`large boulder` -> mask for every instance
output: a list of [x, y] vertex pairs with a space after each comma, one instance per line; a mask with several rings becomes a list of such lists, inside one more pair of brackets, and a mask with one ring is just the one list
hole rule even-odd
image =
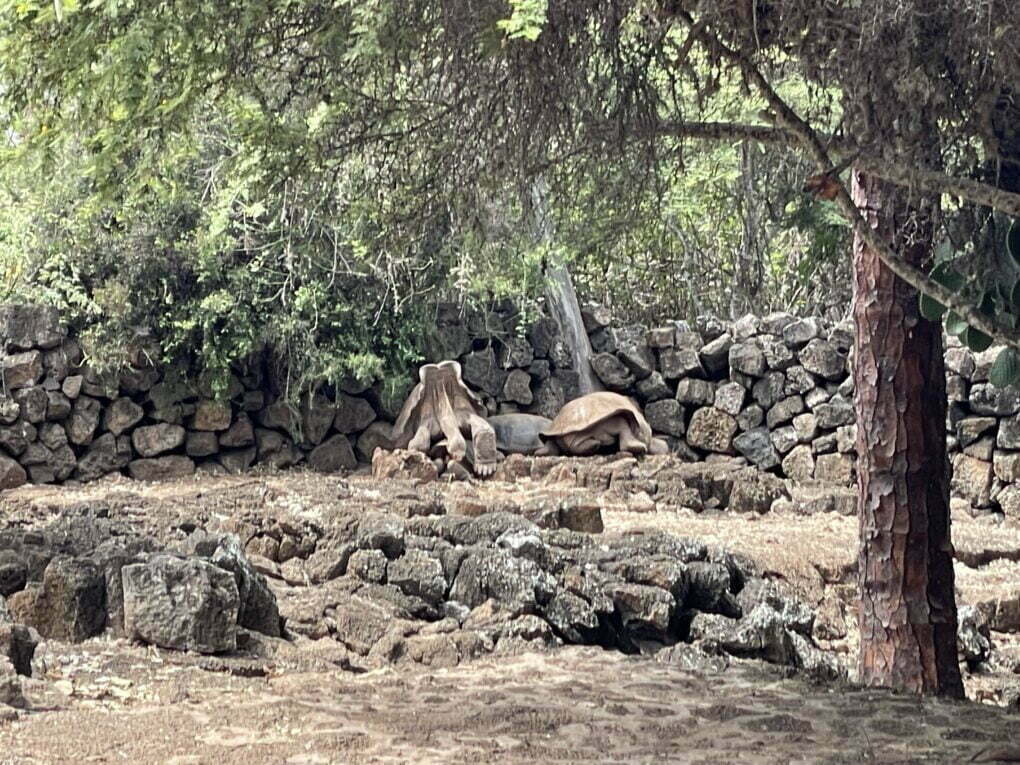
[[526, 406], [531, 404], [534, 398], [531, 388], [531, 377], [527, 372], [522, 369], [513, 369], [508, 374], [504, 383], [502, 395], [505, 400], [522, 405]]
[[756, 427], [743, 433], [733, 439], [733, 445], [737, 451], [760, 469], [767, 470], [777, 467], [780, 463], [780, 458], [771, 440], [768, 429], [763, 427]]
[[828, 402], [817, 405], [813, 411], [817, 419], [817, 423], [820, 428], [828, 430], [853, 424], [855, 420], [853, 404], [839, 395], [835, 395]]
[[360, 462], [372, 463], [374, 453], [377, 448], [387, 449], [391, 448], [391, 438], [392, 424], [381, 421], [374, 421], [358, 436], [356, 450]]
[[730, 369], [754, 377], [759, 377], [766, 372], [766, 358], [761, 348], [751, 342], [735, 343], [729, 350], [729, 363]]
[[335, 403], [322, 394], [316, 394], [304, 397], [301, 408], [302, 440], [305, 445], [315, 446], [321, 444], [328, 433], [332, 425], [337, 412]]
[[93, 439], [95, 431], [99, 423], [101, 411], [100, 402], [94, 398], [85, 395], [81, 395], [76, 398], [71, 415], [66, 427], [69, 440], [72, 444], [80, 446], [88, 445]]
[[686, 377], [704, 377], [706, 373], [701, 363], [700, 357], [697, 348], [666, 348], [659, 353], [659, 366], [663, 377], [667, 380], [675, 380]]
[[685, 432], [684, 419], [685, 413], [682, 405], [674, 399], [665, 399], [646, 405], [644, 413], [646, 418], [653, 431], [682, 438]]
[[464, 356], [462, 364], [462, 372], [463, 380], [471, 387], [491, 396], [499, 396], [503, 383], [503, 374], [496, 361], [495, 352], [491, 346], [479, 351], [475, 351]]
[[962, 454], [957, 454], [953, 461], [953, 474], [951, 487], [955, 495], [964, 497], [976, 507], [989, 507], [993, 470], [992, 463]]
[[0, 306], [0, 347], [9, 350], [26, 350], [34, 348], [49, 349], [60, 345], [67, 333], [65, 328], [61, 326], [57, 309], [51, 306], [33, 305], [17, 305], [10, 304]]
[[199, 559], [159, 554], [142, 563], [122, 567], [125, 631], [129, 637], [166, 648], [211, 653], [235, 650], [239, 607], [239, 595], [234, 576], [216, 565]]
[[376, 419], [376, 414], [370, 403], [365, 399], [340, 393], [337, 397], [337, 409], [333, 424], [334, 428], [340, 433], [347, 434], [363, 431]]
[[555, 376], [541, 381], [535, 390], [533, 402], [527, 411], [553, 420], [566, 403], [565, 392], [561, 381]]
[[635, 383], [635, 377], [632, 371], [616, 356], [610, 353], [599, 353], [592, 359], [591, 364], [593, 370], [600, 380], [608, 389], [616, 391], [625, 391]]
[[[18, 675], [31, 676], [32, 672], [31, 663], [38, 641], [39, 634], [30, 628], [23, 625], [12, 623], [3, 618], [2, 606], [0, 609], [0, 663], [5, 657]], [[0, 703], [4, 703], [1, 697]]]
[[30, 423], [39, 424], [46, 419], [49, 400], [48, 392], [41, 386], [36, 385], [20, 389], [14, 392], [14, 398], [20, 406], [21, 417]]
[[1011, 416], [1020, 412], [1020, 392], [1012, 387], [999, 388], [989, 383], [975, 384], [970, 390], [969, 403], [972, 412], [983, 415], [1004, 416]]
[[782, 462], [783, 473], [789, 478], [798, 481], [806, 481], [812, 479], [815, 473], [815, 464], [813, 452], [810, 446], [802, 444], [791, 449]]
[[237, 621], [240, 626], [274, 637], [281, 634], [280, 616], [276, 598], [263, 575], [257, 572], [242, 550], [240, 540], [236, 535], [228, 534], [218, 537], [216, 547], [210, 557], [211, 562], [234, 576], [239, 599]]
[[820, 337], [821, 331], [816, 318], [810, 318], [796, 319], [787, 323], [782, 327], [781, 332], [784, 342], [792, 348], [800, 348], [806, 345], [813, 339]]
[[715, 387], [712, 383], [705, 380], [686, 378], [680, 380], [677, 386], [676, 399], [683, 404], [702, 406], [713, 405], [715, 397]]
[[220, 446], [228, 448], [234, 448], [252, 446], [255, 442], [254, 428], [247, 414], [241, 413], [228, 429], [218, 434], [218, 442]]
[[388, 563], [386, 570], [387, 581], [402, 590], [405, 594], [421, 598], [427, 602], [435, 604], [441, 603], [445, 597], [448, 586], [441, 561], [421, 550], [408, 550], [401, 557]]
[[701, 348], [699, 354], [703, 366], [708, 373], [716, 376], [726, 374], [729, 358], [729, 351], [733, 343], [732, 337], [728, 332], [723, 332]]
[[792, 421], [795, 416], [805, 411], [805, 403], [803, 398], [799, 395], [792, 395], [784, 398], [778, 401], [767, 410], [766, 417], [766, 424], [768, 428], [773, 429]]

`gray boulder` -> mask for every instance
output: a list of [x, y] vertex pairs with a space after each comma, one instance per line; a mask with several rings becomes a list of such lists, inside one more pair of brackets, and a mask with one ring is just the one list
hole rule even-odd
[[631, 370], [616, 356], [610, 353], [602, 353], [596, 355], [591, 362], [592, 369], [604, 385], [611, 390], [622, 391], [627, 389], [635, 383], [635, 377]]
[[329, 473], [339, 472], [343, 470], [352, 470], [357, 467], [357, 459], [347, 437], [342, 434], [336, 434], [319, 445], [310, 453], [308, 461], [309, 467], [318, 472]]
[[207, 654], [235, 650], [238, 618], [239, 598], [236, 582], [230, 573], [206, 561], [162, 554], [152, 556], [147, 562], [122, 567], [125, 631], [129, 637], [166, 648], [194, 651]]
[[33, 348], [49, 349], [60, 345], [66, 336], [66, 329], [60, 325], [59, 314], [56, 308], [51, 306], [25, 304], [19, 305], [7, 304], [0, 307], [0, 344], [4, 349], [17, 350], [25, 350]]
[[760, 469], [767, 470], [777, 467], [780, 463], [780, 458], [771, 440], [768, 429], [763, 427], [757, 427], [743, 433], [733, 439], [733, 446], [737, 451]]
[[839, 380], [846, 374], [847, 364], [847, 356], [840, 352], [830, 342], [819, 339], [812, 339], [798, 354], [798, 360], [807, 371], [820, 376], [827, 380]]

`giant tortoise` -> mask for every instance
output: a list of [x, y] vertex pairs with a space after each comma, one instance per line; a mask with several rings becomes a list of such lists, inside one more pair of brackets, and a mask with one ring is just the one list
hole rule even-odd
[[541, 432], [541, 436], [548, 443], [555, 443], [564, 453], [582, 456], [592, 454], [615, 443], [620, 451], [626, 451], [635, 454], [664, 454], [669, 451], [666, 442], [658, 438], [653, 438], [651, 428], [641, 411], [633, 400], [617, 393], [607, 392], [597, 392], [582, 396], [567, 403], [560, 411], [550, 426]]
[[495, 433], [484, 417], [486, 411], [483, 403], [463, 382], [460, 363], [454, 361], [444, 361], [438, 364], [426, 364], [419, 371], [420, 381], [406, 400], [392, 429], [392, 441], [395, 448], [404, 448], [428, 454], [435, 440], [441, 436], [447, 453], [453, 463], [462, 463], [468, 459], [468, 443], [464, 436], [469, 436], [472, 452], [470, 461], [477, 476], [489, 476], [495, 471], [498, 457]]

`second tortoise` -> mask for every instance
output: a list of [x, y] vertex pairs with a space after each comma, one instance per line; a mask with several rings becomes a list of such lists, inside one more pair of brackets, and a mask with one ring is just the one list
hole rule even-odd
[[590, 455], [616, 445], [619, 451], [629, 452], [636, 455], [649, 454], [666, 454], [669, 447], [663, 439], [653, 437], [651, 428], [637, 404], [628, 397], [613, 392], [597, 392], [582, 396], [567, 403], [548, 427], [539, 434], [548, 445], [555, 444], [563, 453], [581, 456]]

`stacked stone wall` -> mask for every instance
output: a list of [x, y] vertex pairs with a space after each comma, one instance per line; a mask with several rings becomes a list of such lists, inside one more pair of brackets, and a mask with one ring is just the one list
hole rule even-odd
[[[0, 398], [0, 486], [92, 480], [113, 472], [148, 481], [200, 472], [239, 473], [259, 464], [279, 469], [302, 464], [323, 472], [354, 469], [385, 442], [402, 396], [383, 396], [384, 385], [349, 383], [288, 403], [265, 359], [240, 365], [220, 398], [196, 381], [174, 381], [144, 361], [115, 379], [98, 377], [83, 361], [81, 349], [50, 307], [0, 305], [3, 385]], [[594, 353], [592, 367], [605, 388], [632, 396], [641, 404], [654, 430], [668, 441], [673, 452], [691, 460], [712, 460], [714, 455], [738, 456], [762, 469], [788, 478], [851, 485], [854, 477], [855, 430], [849, 360], [853, 349], [850, 323], [779, 313], [727, 322], [705, 316], [692, 323], [673, 321], [655, 327], [615, 326], [605, 309], [588, 307], [582, 314]], [[451, 308], [440, 313], [430, 359], [458, 358], [467, 384], [482, 395], [490, 414], [526, 411], [554, 417], [563, 404], [578, 394], [578, 375], [554, 321], [541, 317], [521, 334], [513, 310], [463, 317]], [[992, 387], [987, 378], [997, 348], [978, 355], [957, 345], [947, 348], [948, 443], [954, 468], [954, 492], [973, 507], [1020, 515], [1020, 392]]]

